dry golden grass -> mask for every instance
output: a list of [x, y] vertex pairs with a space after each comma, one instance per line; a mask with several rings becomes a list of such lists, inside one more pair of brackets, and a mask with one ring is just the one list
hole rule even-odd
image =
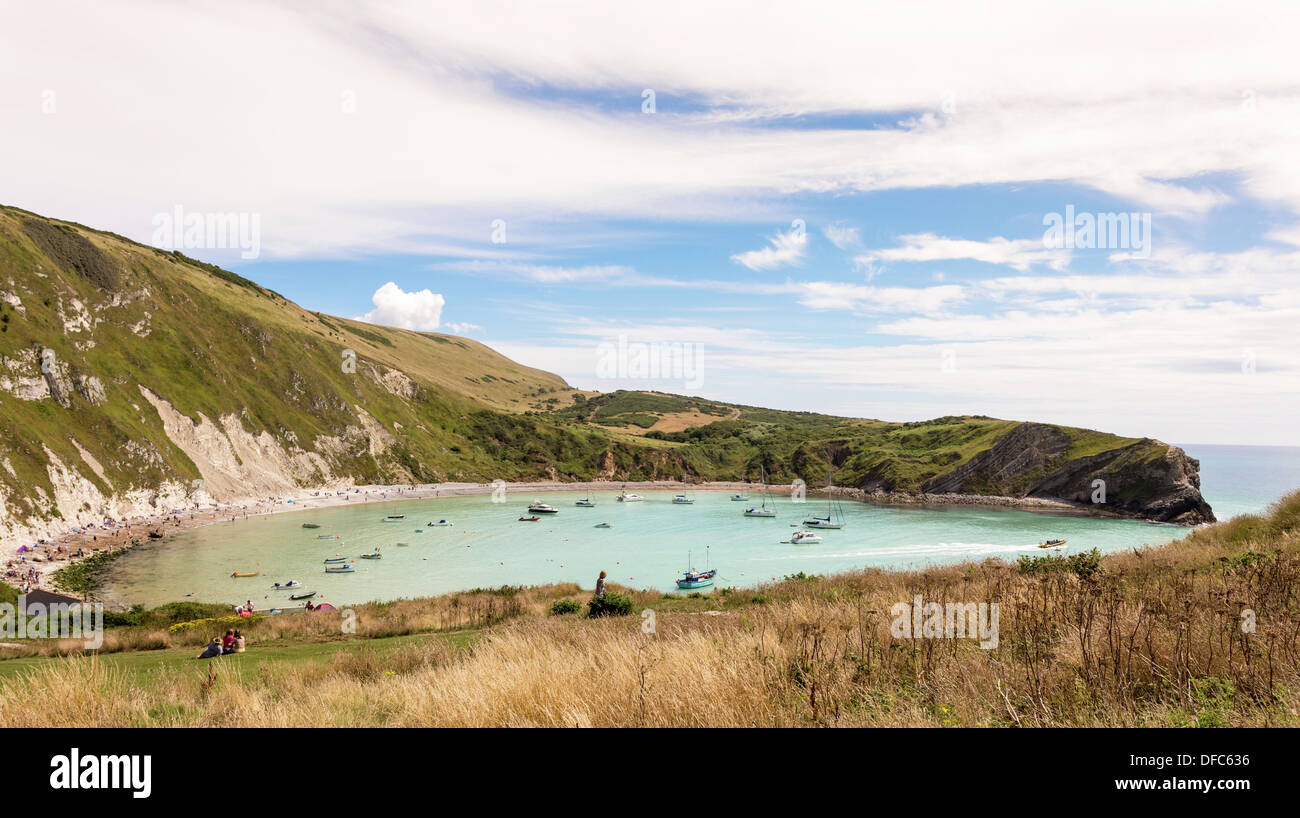
[[[388, 652], [350, 650], [323, 664], [263, 666], [253, 678], [242, 678], [223, 663], [167, 667], [146, 683], [111, 669], [94, 657], [70, 657], [0, 682], [0, 726], [156, 725], [161, 726], [1103, 726], [1297, 726], [1300, 722], [1300, 600], [1295, 596], [1300, 565], [1300, 492], [1287, 498], [1270, 517], [1200, 529], [1180, 543], [1110, 556], [1094, 565], [1085, 558], [1026, 566], [990, 561], [911, 572], [868, 571], [823, 578], [799, 578], [699, 601], [634, 592], [636, 607], [656, 609], [656, 633], [642, 634], [638, 617], [596, 620], [545, 615], [553, 599], [581, 597], [577, 587], [522, 590], [510, 612], [477, 612], [489, 631], [470, 647], [457, 651], [432, 638]], [[986, 651], [969, 639], [898, 639], [890, 635], [890, 607], [919, 595], [936, 602], [999, 602], [999, 646]], [[371, 636], [417, 631], [448, 623], [454, 597], [486, 597], [476, 594], [375, 606], [361, 619]], [[285, 621], [281, 637], [326, 638], [305, 624]], [[1243, 631], [1243, 612], [1253, 612], [1255, 632]]]

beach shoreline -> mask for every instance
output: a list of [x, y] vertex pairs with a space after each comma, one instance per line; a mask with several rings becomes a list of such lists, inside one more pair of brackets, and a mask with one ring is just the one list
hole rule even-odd
[[[123, 520], [110, 527], [95, 526], [76, 531], [49, 532], [34, 550], [32, 541], [0, 543], [5, 564], [21, 565], [23, 572], [34, 571], [31, 587], [49, 588], [49, 575], [77, 561], [73, 554], [80, 548], [84, 557], [106, 550], [112, 552], [152, 539], [166, 539], [172, 535], [233, 520], [357, 504], [369, 504], [450, 497], [487, 495], [504, 488], [505, 494], [627, 490], [679, 490], [757, 493], [759, 484], [736, 481], [721, 481], [685, 484], [678, 480], [654, 481], [547, 481], [504, 483], [452, 483], [360, 486], [303, 489], [290, 495], [198, 504], [188, 508]], [[834, 487], [836, 498], [874, 505], [929, 508], [960, 507], [997, 508], [1105, 518], [1125, 518], [1117, 514], [1059, 500], [964, 494], [913, 494], [901, 492], [869, 492], [856, 488]], [[792, 485], [767, 486], [772, 494], [789, 496]], [[826, 497], [826, 488], [807, 488], [809, 497]], [[16, 552], [21, 545], [29, 548], [25, 556]], [[12, 578], [3, 579], [10, 584], [16, 584]], [[32, 557], [20, 562], [20, 556]]]

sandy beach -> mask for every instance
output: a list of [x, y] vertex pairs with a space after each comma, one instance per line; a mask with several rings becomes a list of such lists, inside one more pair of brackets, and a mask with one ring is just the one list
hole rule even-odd
[[[17, 587], [48, 587], [50, 573], [102, 550], [112, 552], [149, 539], [152, 534], [167, 536], [213, 524], [252, 517], [353, 504], [363, 504], [488, 494], [504, 485], [505, 492], [527, 495], [546, 492], [642, 490], [683, 490], [682, 481], [658, 481], [598, 481], [576, 482], [546, 481], [496, 484], [482, 483], [449, 483], [402, 485], [372, 485], [343, 488], [304, 489], [288, 496], [272, 496], [198, 505], [165, 513], [114, 521], [114, 525], [97, 525], [65, 533], [54, 533], [38, 542], [5, 542], [0, 550], [4, 560], [2, 581]], [[835, 495], [840, 499], [884, 505], [977, 506], [1108, 516], [1085, 506], [1045, 499], [952, 494], [911, 494], [896, 492], [866, 492], [860, 489], [835, 487]], [[739, 482], [690, 483], [691, 491], [757, 492], [759, 484]], [[772, 494], [790, 495], [791, 485], [768, 486]], [[808, 487], [808, 496], [825, 496], [826, 489]]]

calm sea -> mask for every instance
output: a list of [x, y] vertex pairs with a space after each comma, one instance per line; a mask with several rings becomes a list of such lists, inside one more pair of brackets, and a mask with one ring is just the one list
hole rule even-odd
[[[106, 588], [108, 598], [154, 605], [185, 598], [235, 603], [253, 599], [258, 607], [287, 603], [287, 594], [270, 590], [271, 583], [297, 579], [331, 603], [347, 603], [429, 595], [472, 588], [574, 581], [591, 588], [599, 571], [606, 570], [613, 581], [639, 588], [674, 590], [674, 580], [688, 565], [719, 568], [718, 586], [749, 586], [798, 572], [827, 573], [863, 567], [904, 567], [1040, 553], [1035, 544], [1047, 538], [1067, 537], [1071, 552], [1095, 547], [1104, 552], [1181, 538], [1189, 529], [1145, 523], [1001, 509], [880, 507], [845, 502], [848, 525], [841, 531], [823, 531], [821, 544], [794, 545], [783, 542], [809, 512], [825, 514], [825, 500], [813, 499], [802, 505], [785, 498], [775, 500], [776, 519], [744, 518], [741, 511], [751, 503], [732, 502], [726, 493], [697, 491], [694, 505], [673, 505], [671, 492], [647, 492], [645, 503], [618, 503], [613, 492], [594, 493], [595, 508], [575, 507], [575, 493], [514, 493], [499, 505], [486, 496], [408, 501], [302, 511], [216, 525], [136, 548], [114, 564]], [[1201, 462], [1202, 490], [1219, 518], [1262, 511], [1282, 495], [1300, 487], [1300, 449], [1193, 445], [1183, 447]], [[357, 560], [355, 574], [325, 575], [323, 559], [336, 554], [353, 557], [379, 549], [381, 560]], [[543, 499], [562, 510], [535, 523], [518, 520], [533, 499]], [[230, 578], [235, 571], [261, 571], [259, 578]], [[384, 523], [387, 514], [407, 514], [403, 523]], [[446, 518], [451, 527], [429, 527], [426, 523]], [[307, 521], [321, 525], [319, 529], [301, 528]], [[593, 527], [610, 521], [612, 529]]]

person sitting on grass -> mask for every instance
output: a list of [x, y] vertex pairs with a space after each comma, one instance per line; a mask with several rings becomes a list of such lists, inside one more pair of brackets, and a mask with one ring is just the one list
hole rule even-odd
[[234, 632], [234, 649], [236, 653], [241, 653], [245, 652], [246, 646], [246, 640], [238, 628]]
[[222, 641], [222, 653], [227, 654], [234, 653], [234, 630], [228, 629]]
[[208, 659], [213, 658], [222, 654], [222, 649], [217, 637], [213, 637], [208, 644], [203, 652], [196, 656], [197, 659]]

